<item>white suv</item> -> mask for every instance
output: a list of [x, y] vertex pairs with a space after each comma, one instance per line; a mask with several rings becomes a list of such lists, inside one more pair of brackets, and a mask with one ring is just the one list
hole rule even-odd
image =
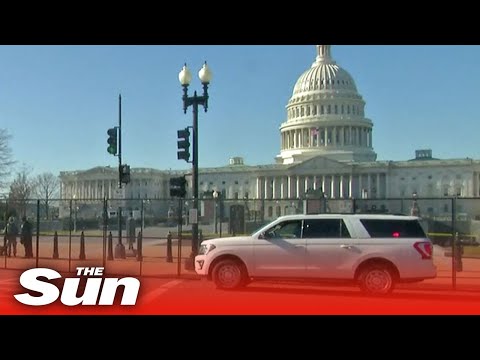
[[211, 239], [202, 242], [198, 254], [195, 258], [195, 267], [196, 273], [214, 281], [219, 289], [235, 289], [246, 285], [253, 280], [298, 280], [306, 282], [326, 280], [358, 284], [361, 290], [370, 294], [389, 294], [398, 282], [413, 282], [436, 277], [436, 269], [432, 257], [433, 248], [430, 240], [426, 235], [417, 217], [398, 215], [360, 214], [320, 214], [318, 215], [293, 215], [281, 217], [248, 236]]

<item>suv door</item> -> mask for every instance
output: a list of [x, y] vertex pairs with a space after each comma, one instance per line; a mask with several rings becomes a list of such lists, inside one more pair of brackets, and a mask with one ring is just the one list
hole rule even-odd
[[306, 252], [305, 240], [302, 237], [302, 220], [286, 220], [274, 225], [263, 233], [263, 235], [253, 241], [253, 252], [254, 256], [252, 276], [265, 277], [299, 278], [305, 276], [306, 268], [305, 260]]
[[354, 275], [353, 268], [358, 255], [349, 231], [345, 222], [342, 218], [327, 218], [323, 219], [309, 219], [304, 221], [303, 236], [306, 241], [306, 245], [307, 249], [306, 254], [307, 276], [311, 278], [336, 279], [352, 279]]

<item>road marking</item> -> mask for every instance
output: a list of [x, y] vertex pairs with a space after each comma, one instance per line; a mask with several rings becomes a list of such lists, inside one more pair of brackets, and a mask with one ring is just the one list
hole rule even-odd
[[164, 284], [157, 289], [152, 291], [151, 291], [144, 296], [142, 298], [141, 303], [146, 304], [153, 301], [154, 300], [159, 296], [161, 295], [170, 289], [178, 285], [184, 281], [182, 280], [173, 280]]

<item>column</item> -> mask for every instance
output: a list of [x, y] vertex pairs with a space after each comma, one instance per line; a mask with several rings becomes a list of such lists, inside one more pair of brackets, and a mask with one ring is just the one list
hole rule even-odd
[[272, 179], [272, 199], [276, 199], [277, 196], [276, 191], [277, 181], [276, 183], [276, 178], [275, 175]]
[[372, 177], [369, 172], [367, 176], [367, 181], [368, 187], [367, 189], [368, 193], [368, 197], [371, 198], [372, 196]]
[[300, 176], [297, 176], [296, 179], [296, 183], [295, 198], [299, 198], [300, 196]]
[[379, 198], [381, 197], [380, 186], [380, 173], [377, 173], [376, 176], [376, 197]]
[[264, 191], [263, 198], [265, 199], [269, 198], [269, 190], [268, 192], [269, 179], [268, 177], [264, 177], [264, 185], [263, 183]]
[[385, 182], [385, 196], [386, 198], [390, 197], [390, 193], [389, 180], [388, 172], [386, 172], [385, 174], [384, 172]]
[[330, 192], [330, 196], [331, 198], [335, 198], [336, 197], [335, 190], [335, 176], [333, 175], [331, 175]]
[[345, 198], [344, 193], [344, 175], [340, 175], [339, 192], [339, 198]]
[[363, 189], [362, 174], [359, 174], [358, 176], [359, 180], [358, 182], [359, 188], [358, 186], [359, 190], [359, 198], [362, 198], [363, 200]]
[[257, 177], [256, 182], [256, 197], [257, 199], [261, 199], [261, 182], [260, 177]]
[[292, 185], [292, 181], [291, 176], [288, 176], [287, 179], [287, 198], [291, 198], [292, 197], [292, 193], [291, 189]]
[[349, 198], [353, 198], [353, 192], [352, 194], [353, 186], [353, 178], [352, 174], [349, 175], [348, 186], [348, 194]]
[[280, 179], [280, 198], [283, 199], [285, 198], [285, 191], [284, 187], [285, 183], [285, 178], [282, 176]]

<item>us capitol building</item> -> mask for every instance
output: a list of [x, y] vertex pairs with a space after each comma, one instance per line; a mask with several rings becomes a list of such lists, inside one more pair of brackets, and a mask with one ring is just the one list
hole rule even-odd
[[[429, 149], [416, 150], [414, 158], [403, 161], [376, 161], [377, 156], [373, 146], [373, 121], [364, 115], [365, 103], [351, 75], [333, 60], [330, 45], [316, 45], [316, 56], [312, 65], [298, 79], [293, 88], [293, 93], [286, 106], [286, 119], [280, 125], [281, 148], [273, 163], [265, 165], [246, 165], [241, 157], [232, 157], [227, 165], [214, 168], [199, 168], [199, 198], [215, 190], [222, 194], [223, 199], [242, 200], [258, 199], [267, 203], [268, 217], [285, 215], [292, 200], [302, 199], [308, 191], [319, 192], [328, 200], [338, 204], [336, 210], [341, 211], [354, 199], [378, 199], [378, 207], [388, 207], [380, 200], [391, 198], [411, 199], [413, 194], [421, 198], [480, 197], [480, 161], [468, 158], [460, 159], [435, 159]], [[65, 171], [60, 173], [62, 199], [92, 199], [114, 198], [118, 183], [118, 169], [114, 167], [97, 167], [79, 171]], [[169, 179], [192, 171], [170, 171], [142, 168], [131, 168], [131, 182], [126, 187], [126, 198], [137, 199], [169, 199]], [[438, 214], [451, 212], [450, 201], [436, 201], [422, 211]], [[399, 212], [398, 208], [389, 211]]]

